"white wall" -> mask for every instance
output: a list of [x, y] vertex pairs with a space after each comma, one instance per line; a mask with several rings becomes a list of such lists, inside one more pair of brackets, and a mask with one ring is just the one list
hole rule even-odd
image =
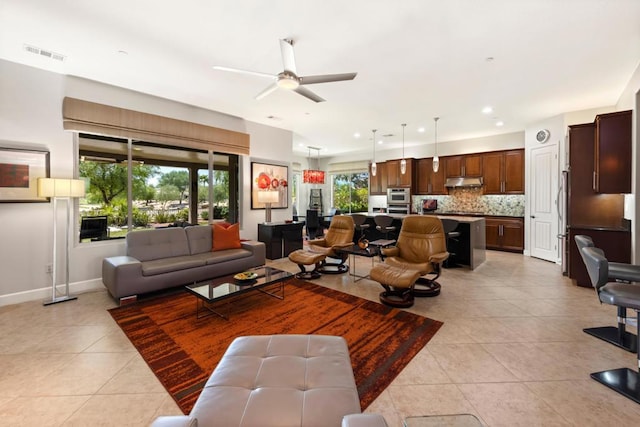
[[[214, 126], [249, 133], [251, 141], [251, 156], [279, 162], [289, 166], [292, 156], [292, 136], [290, 132], [246, 121], [236, 117], [74, 77], [65, 76], [5, 61], [0, 59], [0, 146], [50, 151], [51, 177], [71, 177], [77, 164], [72, 132], [62, 130], [62, 99], [67, 96]], [[45, 272], [45, 266], [52, 262], [52, 205], [48, 203], [1, 203], [0, 208], [0, 235], [2, 239], [0, 250], [0, 305], [48, 297], [51, 278]], [[72, 236], [70, 280], [75, 291], [101, 286], [101, 262], [104, 257], [124, 254], [124, 241], [102, 242], [79, 245]], [[241, 159], [241, 238], [253, 238], [257, 237], [257, 223], [264, 220], [264, 210], [251, 211], [247, 188], [250, 180], [250, 157], [244, 155]], [[274, 210], [274, 217], [277, 221], [291, 215], [291, 208], [287, 210]], [[57, 224], [60, 235], [64, 229], [64, 209], [60, 209]], [[64, 253], [64, 243], [58, 246], [59, 253]], [[62, 272], [63, 258], [58, 266]]]
[[640, 198], [637, 193], [640, 188], [640, 173], [638, 173], [638, 165], [640, 165], [640, 150], [638, 149], [640, 125], [640, 116], [638, 112], [640, 109], [640, 64], [639, 64], [616, 104], [616, 111], [633, 110], [632, 127], [632, 196], [627, 196], [628, 202], [624, 204], [631, 206], [630, 212], [632, 217], [632, 262], [636, 264], [640, 264], [640, 226], [637, 214], [640, 210]]

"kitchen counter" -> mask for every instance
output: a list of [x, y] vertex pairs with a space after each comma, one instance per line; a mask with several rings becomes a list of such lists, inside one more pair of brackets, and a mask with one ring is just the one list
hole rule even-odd
[[[456, 215], [455, 218], [459, 223], [457, 230], [461, 232], [461, 236], [458, 239], [458, 253], [456, 255], [457, 262], [468, 267], [473, 270], [483, 263], [486, 259], [486, 233], [485, 229], [486, 225], [484, 216], [466, 216]], [[372, 224], [365, 234], [368, 240], [375, 240], [385, 237], [375, 229], [375, 225], [374, 218], [379, 215], [387, 215], [395, 219], [392, 225], [396, 226], [397, 230], [394, 234], [397, 236], [402, 224], [402, 220], [409, 215], [399, 214], [372, 213], [367, 215], [366, 223]], [[450, 218], [449, 215], [435, 215], [440, 218]]]

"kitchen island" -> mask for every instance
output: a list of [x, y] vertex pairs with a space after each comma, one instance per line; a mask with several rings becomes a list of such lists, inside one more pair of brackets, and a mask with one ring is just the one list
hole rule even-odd
[[[485, 218], [481, 216], [463, 216], [435, 215], [439, 218], [449, 218], [457, 220], [459, 224], [457, 229], [461, 234], [458, 240], [456, 252], [456, 262], [473, 270], [482, 264], [486, 259], [486, 238], [485, 229], [486, 225]], [[393, 224], [396, 228], [395, 232], [390, 233], [390, 238], [396, 239], [400, 230], [402, 224], [402, 220], [409, 215], [395, 214], [377, 214], [375, 213], [367, 215], [366, 223], [371, 225], [366, 232], [366, 238], [371, 241], [384, 238], [384, 235], [377, 231], [375, 227], [375, 216], [382, 215], [387, 215], [394, 218]]]

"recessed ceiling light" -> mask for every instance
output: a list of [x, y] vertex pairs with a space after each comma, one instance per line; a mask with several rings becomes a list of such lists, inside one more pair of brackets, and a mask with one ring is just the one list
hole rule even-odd
[[360, 138], [361, 135], [359, 134], [361, 133], [355, 132], [353, 135], [354, 138]]
[[497, 121], [496, 124], [496, 126], [500, 127], [504, 125], [504, 122], [502, 121]]
[[423, 133], [425, 132], [425, 128], [423, 127], [421, 127], [417, 129], [418, 132]]
[[304, 144], [302, 143], [297, 144], [301, 147], [304, 147]]
[[379, 139], [378, 144], [383, 144], [383, 142], [384, 141], [380, 140]]
[[482, 113], [487, 114], [489, 114], [493, 112], [493, 108], [490, 106], [486, 106], [482, 109]]

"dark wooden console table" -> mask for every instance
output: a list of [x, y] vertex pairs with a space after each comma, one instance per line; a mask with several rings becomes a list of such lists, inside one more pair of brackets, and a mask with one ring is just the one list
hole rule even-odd
[[262, 223], [258, 224], [258, 241], [265, 243], [266, 247], [266, 258], [273, 260], [282, 258], [287, 256], [294, 251], [303, 248], [303, 235], [302, 233], [305, 222], [294, 222], [290, 223], [280, 222], [273, 223]]

